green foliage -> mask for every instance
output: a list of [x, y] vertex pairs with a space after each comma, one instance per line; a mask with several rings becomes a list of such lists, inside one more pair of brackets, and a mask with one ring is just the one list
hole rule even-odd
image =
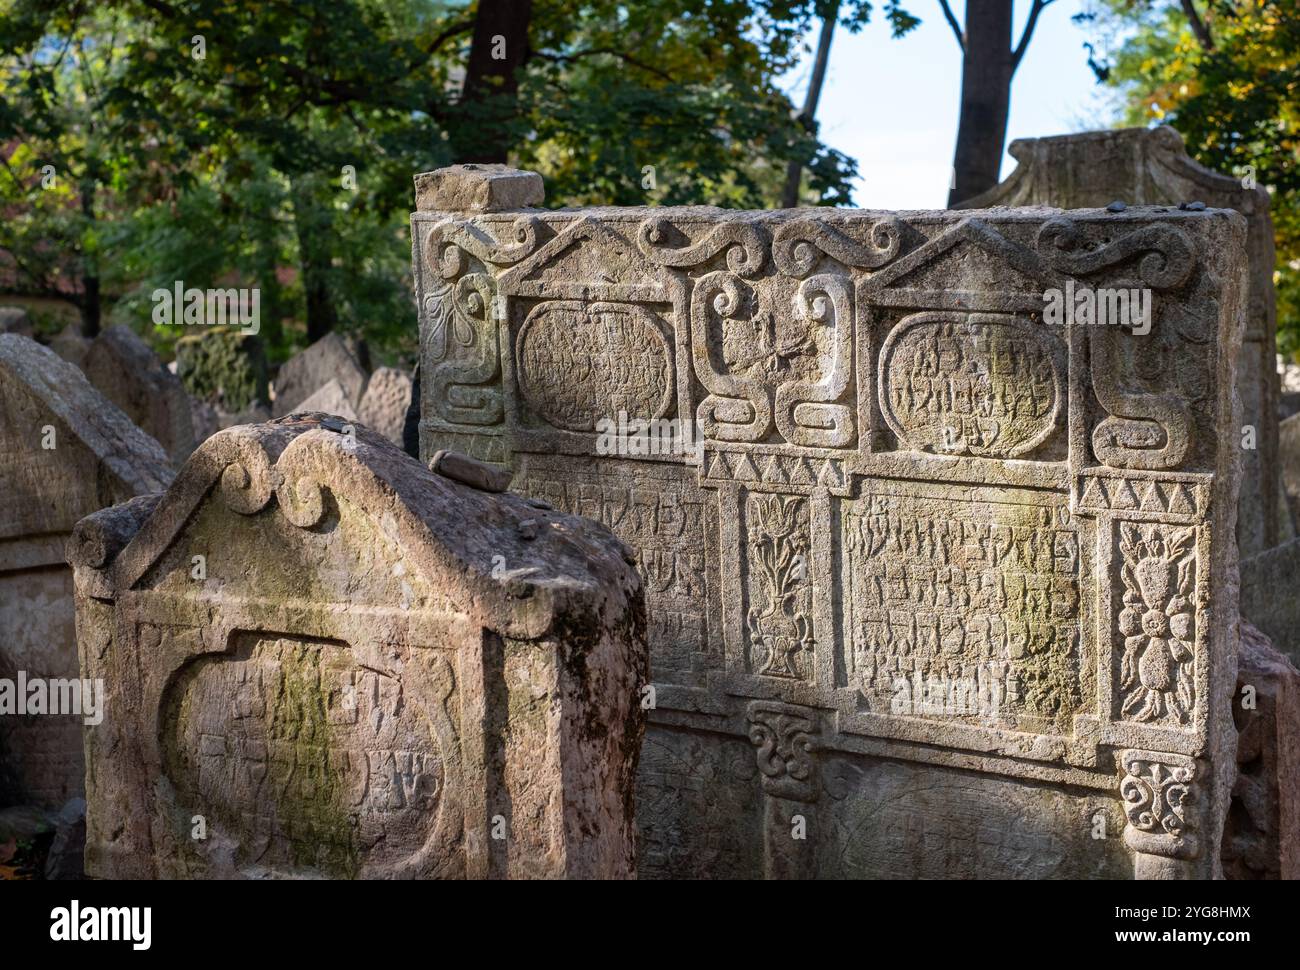
[[[102, 307], [103, 325], [130, 323], [167, 352], [181, 330], [149, 324], [155, 288], [257, 287], [261, 290], [262, 336], [271, 359], [283, 359], [313, 335], [334, 327], [366, 337], [384, 359], [414, 354], [416, 343], [407, 225], [413, 173], [449, 164], [484, 106], [458, 102], [477, 4], [414, 0], [104, 0], [93, 4], [0, 0], [0, 203], [5, 209], [0, 248], [14, 256], [14, 292], [71, 296], [87, 315]], [[639, 4], [609, 0], [533, 0], [527, 61], [509, 105], [510, 163], [542, 171], [550, 204], [709, 204], [755, 207], [777, 204], [788, 160], [798, 160], [808, 172], [807, 184], [822, 204], [847, 204], [855, 165], [802, 127], [776, 81], [796, 64], [820, 19], [836, 13], [842, 29], [859, 30], [874, 10], [867, 0], [671, 0]], [[916, 25], [895, 0], [880, 8], [898, 35]], [[41, 184], [45, 164], [57, 174], [53, 186]], [[643, 186], [646, 165], [655, 168], [653, 188]]]
[[1300, 134], [1300, 9], [1293, 0], [1246, 0], [1198, 4], [1213, 43], [1208, 51], [1196, 37], [1181, 3], [1176, 0], [1108, 0], [1111, 21], [1132, 28], [1132, 34], [1115, 56], [1108, 82], [1124, 95], [1127, 123], [1144, 125], [1162, 121], [1171, 124], [1184, 136], [1190, 155], [1214, 170], [1252, 176], [1271, 193], [1277, 252], [1279, 350], [1294, 355], [1300, 353]]

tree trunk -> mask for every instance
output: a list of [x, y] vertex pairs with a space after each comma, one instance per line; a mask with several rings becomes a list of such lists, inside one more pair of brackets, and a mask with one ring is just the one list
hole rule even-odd
[[949, 207], [994, 187], [998, 180], [1008, 123], [1011, 80], [1014, 72], [1012, 45], [1012, 0], [968, 0], [966, 10], [962, 89], [959, 126], [954, 161], [954, 180], [948, 199]]
[[[81, 333], [83, 337], [94, 338], [101, 332], [101, 282], [98, 274], [97, 257], [89, 257], [83, 252], [82, 278], [81, 323]], [[87, 179], [81, 183], [79, 190], [82, 213], [91, 225], [95, 222], [94, 203], [97, 184], [93, 179]]]
[[309, 181], [293, 185], [294, 222], [299, 251], [299, 262], [305, 298], [307, 341], [312, 344], [337, 328], [338, 318], [329, 284], [331, 261], [330, 242], [333, 236], [328, 211], [314, 204]]
[[[816, 111], [827, 68], [833, 31], [838, 15], [839, 3], [834, 8], [823, 21], [808, 89], [805, 96], [805, 103], [798, 120], [806, 130], [813, 131]], [[802, 165], [795, 159], [788, 163], [781, 204], [782, 209], [797, 206], [802, 170]]]
[[528, 58], [532, 0], [479, 0], [460, 103], [460, 116], [455, 139], [456, 161], [462, 163], [505, 163], [511, 146], [510, 125], [517, 115], [518, 74]]

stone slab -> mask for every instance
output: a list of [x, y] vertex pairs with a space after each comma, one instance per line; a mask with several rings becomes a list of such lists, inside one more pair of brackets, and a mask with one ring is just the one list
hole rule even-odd
[[162, 498], [112, 507], [81, 521], [68, 547], [76, 567], [77, 623], [83, 677], [103, 678], [108, 696], [103, 724], [87, 731], [86, 873], [97, 878], [619, 878], [635, 873], [633, 783], [644, 723], [640, 700], [648, 675], [644, 596], [630, 551], [606, 529], [511, 494], [490, 494], [437, 474], [364, 426], [345, 434], [332, 415], [299, 415], [219, 432], [199, 447]]
[[[63, 558], [63, 545], [79, 519], [108, 505], [166, 487], [173, 475], [167, 454], [89, 383], [80, 370], [29, 338], [0, 333], [0, 496], [0, 652], [0, 677], [16, 688], [19, 680], [48, 682], [78, 677], [72, 575]], [[55, 811], [83, 791], [82, 717], [71, 714], [0, 714], [0, 745], [6, 765], [0, 768], [0, 804], [30, 803]]]
[[[1042, 208], [955, 212], [653, 208], [412, 214], [413, 258], [421, 318], [421, 458], [453, 447], [514, 472], [514, 488], [606, 525], [636, 549], [647, 591], [655, 696], [639, 789], [643, 876], [688, 876], [1207, 877], [1219, 874], [1221, 832], [1236, 769], [1229, 697], [1236, 672], [1236, 491], [1240, 464], [1235, 369], [1246, 307], [1246, 221], [1236, 212], [1133, 207], [1122, 213]], [[1148, 290], [1155, 308], [1150, 332], [1045, 322], [1048, 290]]]

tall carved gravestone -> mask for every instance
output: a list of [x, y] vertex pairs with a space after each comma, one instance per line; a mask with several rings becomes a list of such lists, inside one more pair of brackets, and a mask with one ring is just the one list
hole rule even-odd
[[[512, 469], [516, 488], [606, 524], [637, 549], [647, 589], [655, 699], [639, 774], [640, 873], [650, 876], [1208, 876], [1216, 873], [1236, 741], [1229, 706], [1235, 671], [1237, 449], [1234, 373], [1245, 301], [1245, 220], [1234, 212], [1002, 210], [970, 213], [827, 210], [733, 212], [711, 209], [494, 210], [542, 202], [535, 174], [468, 166], [419, 177], [412, 233], [421, 318], [422, 456], [455, 446]], [[1119, 286], [1145, 290], [1154, 300], [1150, 332], [1043, 322], [1046, 291]]]
[[83, 675], [107, 684], [104, 723], [87, 731], [87, 873], [125, 878], [356, 877], [626, 877], [634, 869], [633, 782], [643, 726], [640, 698], [648, 677], [644, 598], [630, 551], [604, 528], [499, 490], [499, 473], [455, 454], [443, 455], [432, 472], [375, 433], [320, 414], [295, 414], [270, 423], [236, 427], [211, 437], [191, 456], [168, 493], [102, 511], [80, 522], [68, 548], [76, 569], [78, 635]]
[[[64, 559], [64, 544], [79, 519], [105, 506], [166, 487], [173, 474], [164, 450], [92, 387], [78, 369], [27, 337], [0, 333], [0, 676], [12, 690], [0, 708], [0, 804], [27, 803], [57, 809], [84, 789], [81, 731], [86, 715], [64, 712], [65, 701], [72, 699], [72, 681], [78, 678], [72, 574]], [[48, 713], [53, 686], [61, 713]]]
[[[1117, 200], [1140, 205], [1177, 205], [1196, 201], [1241, 212], [1247, 218], [1248, 310], [1238, 365], [1238, 388], [1243, 407], [1241, 426], [1231, 430], [1242, 447], [1242, 473], [1237, 530], [1238, 543], [1243, 559], [1279, 543], [1279, 515], [1283, 512], [1278, 469], [1278, 380], [1276, 358], [1276, 299], [1273, 281], [1275, 258], [1269, 195], [1264, 188], [1205, 168], [1187, 156], [1181, 136], [1172, 128], [1164, 126], [1153, 129], [1137, 128], [1012, 141], [1009, 151], [1021, 163], [1005, 181], [956, 208], [976, 209], [1000, 206], [1048, 205], [1065, 209], [1104, 207]], [[1254, 428], [1253, 436], [1242, 428]]]

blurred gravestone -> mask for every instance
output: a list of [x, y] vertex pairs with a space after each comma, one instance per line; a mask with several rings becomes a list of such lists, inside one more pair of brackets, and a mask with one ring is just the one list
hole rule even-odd
[[269, 405], [268, 372], [264, 349], [258, 337], [233, 331], [209, 330], [185, 335], [178, 340], [175, 346], [177, 373], [186, 390], [195, 397], [230, 415], [253, 413]]
[[34, 329], [29, 314], [25, 308], [14, 306], [0, 306], [0, 333], [12, 333], [29, 337], [34, 337]]
[[359, 405], [366, 386], [367, 374], [355, 351], [340, 334], [330, 333], [293, 357], [281, 366], [274, 383], [275, 395], [273, 414], [278, 417], [303, 409], [301, 404], [331, 381], [337, 381], [349, 405], [354, 411]]
[[[46, 707], [56, 685], [68, 699], [79, 670], [74, 626], [73, 577], [64, 560], [64, 544], [79, 519], [106, 506], [165, 487], [173, 478], [168, 458], [159, 445], [133, 425], [121, 411], [94, 389], [77, 369], [34, 341], [15, 335], [0, 335], [0, 508], [0, 677], [9, 683], [8, 701], [14, 704], [20, 681], [28, 684], [28, 701], [45, 689]], [[20, 714], [0, 707], [0, 740], [16, 790], [0, 793], [0, 801], [29, 802], [55, 811], [82, 791], [84, 779], [82, 752], [83, 717], [75, 714]]]
[[138, 426], [161, 444], [177, 466], [183, 463], [196, 445], [189, 397], [179, 379], [166, 368], [145, 342], [128, 327], [119, 325], [102, 332], [89, 347], [84, 366], [86, 376], [95, 387], [122, 410]]
[[357, 412], [361, 421], [395, 443], [402, 444], [405, 418], [412, 399], [412, 381], [410, 376], [398, 368], [381, 367], [372, 374]]

